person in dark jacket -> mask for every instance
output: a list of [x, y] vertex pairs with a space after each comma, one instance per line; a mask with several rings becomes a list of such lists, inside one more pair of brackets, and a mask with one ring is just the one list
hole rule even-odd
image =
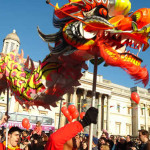
[[132, 147], [134, 147], [134, 144], [131, 140], [131, 136], [129, 135], [127, 135], [126, 140], [126, 150], [131, 150]]
[[149, 145], [150, 147], [149, 140], [149, 135], [148, 131], [141, 129], [143, 130], [139, 130], [139, 138], [141, 142], [141, 144], [139, 146], [139, 150], [149, 150], [150, 149]]

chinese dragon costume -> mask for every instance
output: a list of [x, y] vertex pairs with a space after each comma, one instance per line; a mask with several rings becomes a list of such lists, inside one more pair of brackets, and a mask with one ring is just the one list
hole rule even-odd
[[[143, 82], [142, 83], [146, 86], [149, 80], [149, 74], [146, 67], [141, 67], [142, 59], [138, 57], [140, 50], [145, 51], [149, 46], [148, 42], [150, 30], [150, 8], [142, 8], [134, 12], [130, 12], [131, 4], [129, 0], [69, 0], [69, 3], [64, 5], [60, 8], [59, 8], [57, 3], [55, 7], [48, 0], [47, 3], [54, 7], [53, 25], [60, 30], [56, 33], [47, 35], [42, 33], [38, 27], [38, 32], [41, 38], [47, 43], [51, 53], [41, 62], [36, 69], [33, 63], [29, 58], [24, 62], [22, 54], [20, 55], [13, 52], [6, 54], [1, 54], [0, 65], [0, 90], [1, 92], [5, 90], [7, 86], [9, 86], [17, 101], [22, 105], [31, 106], [31, 105], [42, 106], [49, 109], [49, 105], [56, 106], [56, 101], [61, 100], [63, 95], [66, 93], [73, 92], [73, 87], [79, 85], [79, 80], [82, 76], [82, 68], [87, 69], [85, 61], [93, 59], [95, 56], [104, 61], [106, 65], [119, 67], [126, 71], [134, 80]], [[138, 52], [135, 54], [131, 53], [131, 49]], [[50, 43], [55, 43], [53, 48]], [[129, 52], [127, 49], [128, 46]]]

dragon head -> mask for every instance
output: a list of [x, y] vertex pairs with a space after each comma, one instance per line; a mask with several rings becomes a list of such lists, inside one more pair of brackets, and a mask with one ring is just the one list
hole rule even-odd
[[122, 68], [131, 75], [131, 77], [135, 79], [136, 80], [141, 80], [145, 86], [146, 86], [149, 80], [149, 75], [147, 70], [145, 67], [141, 68], [142, 59], [138, 57], [140, 50], [145, 51], [149, 46], [149, 42], [148, 42], [150, 30], [150, 9], [146, 8], [142, 8], [127, 16], [119, 15], [108, 20], [109, 22], [110, 23], [114, 25], [114, 28], [109, 30], [105, 30], [102, 35], [100, 40], [98, 41], [101, 48], [100, 55], [101, 53], [101, 57], [103, 57], [106, 63], [113, 66], [117, 66]]
[[[150, 29], [150, 9], [146, 8], [140, 9], [133, 13], [129, 13], [131, 6], [130, 0], [70, 0], [69, 3], [60, 8], [56, 5], [53, 19], [53, 23], [55, 27], [60, 28], [59, 32], [55, 34], [45, 35], [38, 29], [39, 34], [44, 41], [51, 43], [55, 43], [55, 47], [48, 46], [53, 54], [63, 53], [63, 55], [68, 55], [73, 56], [75, 60], [84, 61], [91, 59], [96, 55], [104, 59], [105, 63], [108, 65], [120, 67], [130, 74], [133, 79], [142, 81], [145, 86], [146, 86], [149, 80], [149, 76], [148, 72], [146, 68], [141, 66], [142, 59], [138, 57], [139, 51], [142, 49], [144, 52], [149, 46], [148, 42]], [[137, 50], [137, 54], [133, 54], [127, 47]]]

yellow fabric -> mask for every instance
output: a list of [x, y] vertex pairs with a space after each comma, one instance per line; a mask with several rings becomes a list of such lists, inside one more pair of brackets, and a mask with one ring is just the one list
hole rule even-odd
[[[21, 148], [17, 145], [16, 147], [11, 147], [9, 144], [8, 147], [10, 150], [15, 150]], [[4, 140], [3, 145], [6, 146], [6, 141], [5, 142]]]

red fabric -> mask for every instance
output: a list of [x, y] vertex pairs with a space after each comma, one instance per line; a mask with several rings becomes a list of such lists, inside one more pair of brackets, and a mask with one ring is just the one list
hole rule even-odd
[[[2, 143], [0, 143], [0, 150], [6, 150], [6, 148], [4, 144]], [[22, 150], [20, 148], [16, 147], [17, 148], [12, 148], [8, 147], [7, 150]]]
[[72, 122], [68, 124], [67, 124], [63, 127], [59, 129], [49, 137], [48, 141], [45, 147], [45, 150], [63, 150], [63, 146], [64, 144], [78, 133], [82, 131], [83, 127], [78, 121], [74, 121], [76, 122]]
[[40, 127], [36, 127], [35, 126], [34, 131], [37, 131], [35, 132], [39, 135], [41, 135], [42, 129], [41, 125]]
[[28, 137], [22, 137], [22, 140], [27, 139], [30, 141], [30, 136], [26, 136]]

